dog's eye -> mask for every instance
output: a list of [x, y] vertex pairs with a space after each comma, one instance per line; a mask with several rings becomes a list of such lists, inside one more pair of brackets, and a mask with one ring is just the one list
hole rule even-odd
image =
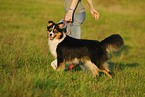
[[48, 29], [46, 30], [50, 32], [52, 31], [52, 28], [50, 28]]

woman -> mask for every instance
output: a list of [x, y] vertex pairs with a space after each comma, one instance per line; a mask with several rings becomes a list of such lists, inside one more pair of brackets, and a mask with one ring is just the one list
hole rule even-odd
[[[85, 9], [83, 5], [81, 4], [81, 0], [63, 0], [64, 2], [65, 13], [66, 13], [65, 17], [62, 21], [61, 19], [61, 22], [65, 20], [67, 32], [68, 32], [70, 36], [77, 38], [79, 38], [80, 40], [81, 36], [81, 25], [84, 21], [86, 16], [85, 13]], [[97, 20], [99, 19], [99, 14], [94, 8], [92, 0], [87, 0], [88, 3], [90, 8], [90, 11], [93, 17]]]

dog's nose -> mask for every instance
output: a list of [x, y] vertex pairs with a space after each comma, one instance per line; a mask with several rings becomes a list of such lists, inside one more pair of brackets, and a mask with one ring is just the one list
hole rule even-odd
[[52, 33], [50, 33], [49, 36], [52, 36]]

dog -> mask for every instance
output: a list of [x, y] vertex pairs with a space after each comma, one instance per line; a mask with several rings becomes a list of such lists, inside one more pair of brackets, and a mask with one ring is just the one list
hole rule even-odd
[[[122, 47], [124, 43], [123, 38], [118, 34], [114, 34], [108, 37], [101, 41], [100, 42], [96, 40], [78, 39], [77, 39], [65, 34], [63, 31], [63, 23], [59, 23], [57, 24], [52, 21], [48, 21], [47, 29], [48, 35], [48, 43], [50, 50], [51, 54], [55, 57], [55, 59], [51, 64], [52, 68], [56, 70], [65, 70], [65, 64], [75, 64], [83, 63], [87, 68], [91, 70], [92, 73], [95, 77], [99, 75], [99, 71], [102, 72], [106, 73], [111, 79], [113, 75], [112, 75], [111, 71], [108, 69], [107, 65], [109, 65], [107, 62], [108, 58], [109, 60], [108, 52], [111, 50], [117, 51], [122, 48]], [[74, 65], [75, 68], [76, 65]]]

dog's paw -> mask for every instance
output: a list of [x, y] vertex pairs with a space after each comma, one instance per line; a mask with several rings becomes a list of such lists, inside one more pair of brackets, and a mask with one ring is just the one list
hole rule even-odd
[[51, 65], [55, 71], [57, 68], [57, 60], [53, 60], [55, 61], [51, 62]]

